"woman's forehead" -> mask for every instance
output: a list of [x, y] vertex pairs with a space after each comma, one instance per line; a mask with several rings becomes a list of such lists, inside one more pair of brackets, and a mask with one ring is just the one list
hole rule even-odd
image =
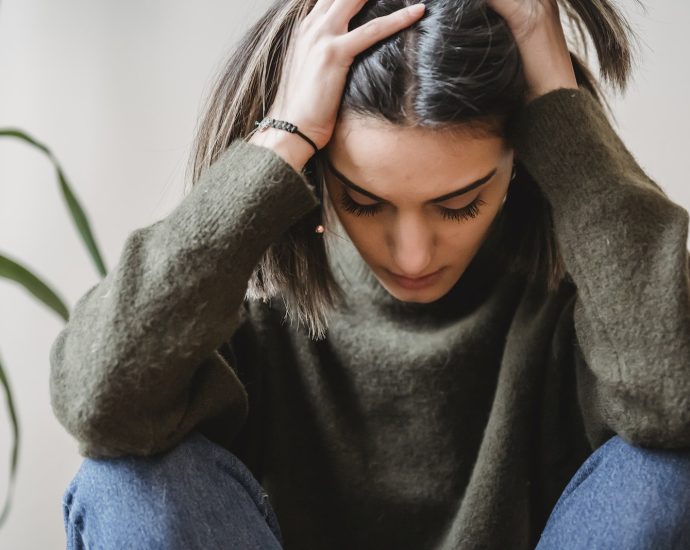
[[481, 163], [485, 157], [497, 158], [508, 149], [506, 139], [497, 135], [478, 135], [465, 130], [461, 127], [434, 129], [416, 126], [401, 126], [370, 117], [365, 118], [351, 116], [340, 118], [335, 126], [332, 137], [326, 148], [331, 159], [337, 159], [352, 164], [353, 168], [360, 164], [375, 164], [389, 160], [394, 164], [424, 161], [426, 165], [431, 163], [454, 164]]
[[[442, 132], [416, 127], [403, 127], [377, 121], [352, 119], [336, 126], [331, 140], [324, 151], [331, 163], [351, 180], [364, 187], [395, 181], [447, 180], [452, 173], [469, 182], [481, 177], [506, 160], [510, 153], [503, 138], [495, 136], [477, 137], [446, 131]], [[463, 182], [456, 179], [450, 186]]]

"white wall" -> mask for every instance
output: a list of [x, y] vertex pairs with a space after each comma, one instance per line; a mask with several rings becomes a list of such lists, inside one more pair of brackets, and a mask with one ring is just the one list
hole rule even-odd
[[[108, 267], [115, 265], [127, 234], [166, 215], [183, 196], [182, 178], [201, 100], [214, 69], [254, 15], [257, 2], [210, 0], [190, 2], [163, 0], [59, 0], [5, 0], [0, 6], [0, 126], [19, 126], [50, 146], [62, 164], [86, 210]], [[16, 494], [10, 518], [0, 533], [0, 549], [32, 549], [65, 548], [61, 500], [62, 492], [81, 462], [74, 441], [51, 414], [48, 390], [48, 348], [64, 323], [14, 285], [0, 281], [0, 355], [11, 377], [23, 433]], [[50, 163], [38, 153], [24, 145], [0, 139], [0, 251], [21, 260], [57, 287], [70, 309], [85, 290], [99, 280], [68, 217]], [[0, 495], [5, 495], [10, 435], [4, 401], [0, 395]]]
[[[200, 103], [214, 70], [239, 34], [269, 2], [230, 0], [123, 0], [116, 2], [101, 0], [5, 0], [0, 6], [0, 127], [19, 126], [50, 146], [62, 164], [88, 214], [108, 267], [115, 265], [126, 235], [165, 216], [183, 197], [182, 178]], [[81, 462], [75, 443], [52, 416], [48, 392], [48, 350], [63, 322], [14, 285], [0, 281], [0, 355], [11, 377], [23, 433], [16, 494], [9, 522], [0, 532], [0, 549], [64, 548], [61, 495]], [[655, 2], [646, 16], [638, 11], [628, 12], [643, 41], [636, 80], [625, 99], [613, 99], [621, 136], [645, 170], [678, 202], [690, 210], [690, 193], [686, 165], [690, 119], [690, 76], [685, 68], [690, 50], [686, 29], [690, 8], [685, 2]], [[27, 146], [0, 139], [0, 251], [20, 260], [56, 286], [69, 307], [99, 278], [86, 255], [66, 212], [49, 161]], [[3, 400], [0, 396], [0, 495], [5, 495], [10, 433]]]

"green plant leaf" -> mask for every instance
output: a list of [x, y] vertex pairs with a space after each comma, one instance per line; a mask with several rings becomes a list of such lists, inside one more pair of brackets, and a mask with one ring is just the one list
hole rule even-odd
[[[61, 191], [71, 216], [97, 270], [103, 278], [107, 273], [107, 269], [98, 248], [87, 218], [69, 184], [59, 163], [47, 147], [19, 129], [11, 128], [0, 128], [0, 136], [22, 140], [47, 155], [55, 168]], [[64, 303], [52, 289], [37, 276], [14, 260], [0, 254], [0, 276], [18, 283], [39, 300], [68, 322], [69, 312]], [[2, 364], [0, 362], [0, 382], [4, 391], [12, 425], [14, 438], [10, 468], [10, 478], [7, 495], [0, 516], [0, 528], [8, 516], [14, 488], [18, 461], [18, 453], [20, 438], [20, 429], [9, 383]]]
[[107, 270], [95, 241], [87, 218], [84, 212], [72, 191], [60, 167], [56, 164], [57, 174], [64, 197], [72, 216], [73, 221], [76, 225], [84, 243], [87, 248], [94, 263], [100, 275], [105, 277]]
[[82, 239], [97, 270], [102, 277], [106, 275], [107, 269], [101, 255], [95, 240], [89, 223], [85, 213], [72, 190], [68, 182], [60, 165], [46, 145], [39, 142], [21, 130], [13, 128], [0, 128], [0, 137], [8, 137], [22, 140], [38, 149], [48, 156], [55, 167], [57, 176], [64, 199], [70, 212], [72, 218]]
[[0, 359], [0, 384], [4, 390], [7, 406], [12, 424], [13, 434], [13, 444], [11, 454], [9, 480], [7, 492], [2, 510], [0, 514], [0, 527], [3, 525], [7, 518], [14, 489], [16, 478], [20, 436], [19, 424], [8, 379], [4, 371], [2, 362]]
[[69, 317], [69, 313], [67, 308], [64, 303], [50, 287], [30, 271], [15, 261], [1, 254], [0, 255], [0, 277], [15, 281], [21, 285], [35, 297], [67, 321]]

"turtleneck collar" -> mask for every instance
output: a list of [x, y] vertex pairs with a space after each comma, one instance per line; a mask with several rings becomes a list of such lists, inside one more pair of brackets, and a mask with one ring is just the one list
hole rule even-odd
[[454, 318], [469, 313], [482, 303], [498, 279], [504, 274], [505, 268], [500, 266], [493, 253], [500, 235], [501, 211], [494, 221], [486, 238], [461, 277], [445, 295], [434, 301], [427, 303], [405, 302], [394, 297], [383, 287], [361, 255], [338, 220], [330, 221], [329, 228], [325, 233], [328, 261], [335, 278], [347, 296], [347, 305], [354, 308], [363, 308], [389, 316], [433, 317], [442, 319], [450, 316]]

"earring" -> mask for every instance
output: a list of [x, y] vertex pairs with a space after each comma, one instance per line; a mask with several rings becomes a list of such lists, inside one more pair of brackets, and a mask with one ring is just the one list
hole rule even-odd
[[315, 229], [315, 233], [323, 234], [325, 232], [325, 228], [322, 224], [318, 224]]

